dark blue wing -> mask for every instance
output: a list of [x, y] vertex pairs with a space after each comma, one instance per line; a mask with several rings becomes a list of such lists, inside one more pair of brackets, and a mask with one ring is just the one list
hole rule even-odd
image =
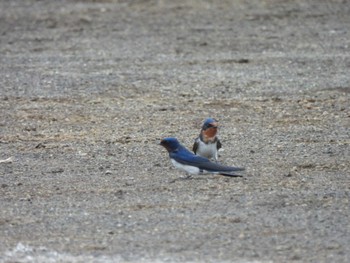
[[169, 154], [171, 159], [172, 158], [174, 159], [178, 162], [185, 165], [190, 165], [195, 166], [202, 170], [205, 170], [209, 172], [227, 172], [242, 171], [245, 169], [243, 168], [226, 166], [216, 163], [212, 162], [208, 159], [200, 156], [195, 155], [182, 146], [181, 148], [180, 148], [176, 151]]
[[196, 138], [193, 146], [193, 151], [196, 155], [197, 149], [198, 151], [199, 142], [199, 140], [198, 142], [199, 138], [200, 137]]
[[222, 149], [222, 145], [219, 139], [217, 139], [217, 149], [218, 151], [221, 147]]

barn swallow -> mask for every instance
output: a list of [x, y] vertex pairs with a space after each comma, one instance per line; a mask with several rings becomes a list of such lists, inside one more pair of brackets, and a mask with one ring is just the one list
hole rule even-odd
[[164, 146], [168, 150], [171, 161], [175, 167], [184, 171], [190, 174], [201, 174], [205, 173], [220, 174], [225, 176], [238, 177], [242, 177], [242, 175], [238, 175], [233, 172], [244, 171], [244, 168], [226, 166], [216, 163], [212, 162], [208, 159], [194, 154], [181, 145], [176, 138], [167, 137], [160, 141], [160, 145]]
[[218, 125], [218, 121], [212, 118], [207, 118], [209, 119], [206, 119], [201, 129], [200, 135], [196, 138], [193, 147], [193, 152], [197, 155], [210, 159], [213, 158], [217, 163], [218, 161], [218, 151], [222, 146], [221, 142], [220, 141], [217, 136]]

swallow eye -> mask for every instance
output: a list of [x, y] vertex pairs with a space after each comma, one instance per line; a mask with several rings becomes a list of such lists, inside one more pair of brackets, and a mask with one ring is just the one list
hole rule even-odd
[[166, 140], [162, 140], [160, 143], [162, 146], [167, 147], [170, 145], [170, 142]]

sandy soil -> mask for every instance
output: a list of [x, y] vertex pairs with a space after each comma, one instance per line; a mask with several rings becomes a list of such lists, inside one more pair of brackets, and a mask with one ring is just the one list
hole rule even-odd
[[[350, 262], [350, 135], [350, 6], [348, 1], [209, 1], [129, 1], [97, 0], [93, 1], [1, 0], [0, 8], [0, 262]], [[184, 181], [185, 174], [173, 168], [164, 149], [157, 145], [162, 137], [174, 136], [190, 148], [203, 120], [208, 116], [217, 118], [221, 123], [220, 136], [224, 150], [220, 152], [220, 162], [229, 165], [244, 166], [247, 170], [244, 178], [229, 178], [212, 175], [198, 176]]]

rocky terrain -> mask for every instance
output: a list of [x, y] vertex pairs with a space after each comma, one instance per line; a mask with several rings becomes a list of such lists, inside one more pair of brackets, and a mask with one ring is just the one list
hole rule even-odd
[[[32, 0], [0, 0], [0, 262], [350, 262], [350, 134], [350, 6], [348, 1], [270, 1], [219, 1], [203, 0], [181, 1], [112, 0], [66, 1]], [[246, 167], [245, 178], [229, 178], [216, 175], [202, 175], [187, 179], [184, 173], [173, 168], [166, 151], [158, 145], [162, 137], [174, 136], [190, 149], [206, 117], [216, 117], [220, 123], [220, 136], [223, 146], [219, 159], [222, 164]]]

